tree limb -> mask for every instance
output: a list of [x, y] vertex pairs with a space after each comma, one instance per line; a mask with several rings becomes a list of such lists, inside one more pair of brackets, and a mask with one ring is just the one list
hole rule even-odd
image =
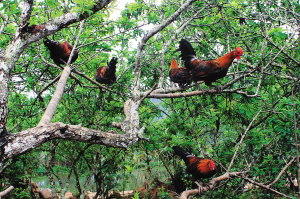
[[11, 186], [9, 187], [5, 190], [1, 192], [0, 193], [0, 198], [4, 196], [14, 189], [14, 188], [15, 187]]
[[9, 137], [9, 142], [4, 148], [2, 159], [2, 163], [0, 165], [0, 169], [3, 165], [3, 163], [9, 159], [13, 158], [30, 151], [50, 140], [58, 139], [71, 140], [79, 141], [92, 144], [98, 144], [112, 147], [121, 148], [126, 148], [131, 145], [135, 143], [139, 140], [138, 136], [126, 134], [119, 134], [115, 131], [111, 131], [105, 132], [92, 129], [85, 128], [78, 125], [70, 125], [59, 122], [51, 123], [46, 125], [33, 128], [14, 134]]
[[[220, 176], [216, 178], [212, 178], [209, 183], [209, 185], [204, 187], [200, 186], [200, 189], [203, 191], [201, 192], [205, 192], [214, 188], [214, 186], [216, 183], [226, 179], [229, 179], [231, 177], [240, 177], [238, 176], [246, 173], [250, 171], [245, 171], [247, 172], [233, 172], [231, 173], [227, 172], [221, 176]], [[194, 189], [192, 190], [188, 190], [183, 192], [179, 198], [180, 199], [188, 199], [188, 196], [191, 195], [197, 194], [199, 193], [199, 189]]]
[[61, 74], [61, 76], [59, 82], [57, 83], [57, 87], [51, 100], [48, 105], [46, 110], [38, 125], [39, 126], [41, 126], [51, 122], [52, 118], [53, 117], [56, 110], [59, 102], [63, 94], [63, 92], [65, 88], [67, 80], [71, 72], [71, 68], [69, 65], [73, 55], [75, 49], [81, 34], [83, 27], [84, 21], [82, 21], [80, 27], [80, 29], [73, 48], [71, 54], [70, 54], [68, 62]]

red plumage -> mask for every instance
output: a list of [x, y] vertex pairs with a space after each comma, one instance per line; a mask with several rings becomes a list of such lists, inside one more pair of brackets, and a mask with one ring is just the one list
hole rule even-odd
[[[50, 56], [53, 60], [56, 65], [63, 65], [67, 63], [70, 55], [72, 51], [73, 48], [65, 39], [64, 43], [60, 43], [56, 41], [47, 39], [47, 40], [44, 41], [44, 45], [48, 48], [50, 52]], [[75, 49], [70, 65], [71, 64], [74, 62], [75, 62], [78, 57], [78, 53]]]
[[196, 54], [193, 48], [190, 43], [186, 40], [185, 39], [181, 39], [179, 49], [176, 51], [181, 51], [181, 56], [185, 63], [185, 67], [191, 72], [193, 81], [197, 82], [198, 81], [204, 81], [206, 85], [211, 86], [211, 83], [214, 82], [219, 79], [225, 77], [228, 71], [228, 70], [232, 63], [235, 58], [240, 59], [243, 54], [242, 48], [238, 47], [233, 51], [217, 59], [208, 61], [202, 61], [198, 60], [195, 56]]
[[170, 80], [174, 82], [179, 84], [180, 87], [184, 87], [188, 85], [192, 82], [192, 78], [189, 71], [184, 67], [181, 67], [179, 68], [177, 63], [175, 59], [172, 59], [169, 74]]
[[195, 180], [205, 178], [209, 178], [213, 176], [213, 175], [217, 173], [217, 168], [213, 160], [206, 159], [194, 156], [194, 155], [185, 151], [180, 147], [179, 146], [175, 146], [171, 148], [175, 151], [175, 154], [179, 155], [185, 162], [185, 163], [187, 167], [186, 169], [187, 173], [191, 174]]
[[108, 64], [107, 62], [107, 66], [104, 66], [100, 67], [96, 70], [95, 77], [97, 82], [104, 84], [111, 84], [116, 81], [116, 70], [117, 58], [115, 57], [114, 56]]

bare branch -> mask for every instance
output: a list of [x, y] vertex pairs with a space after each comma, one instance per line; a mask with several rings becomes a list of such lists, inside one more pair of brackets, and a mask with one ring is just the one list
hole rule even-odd
[[156, 88], [157, 84], [155, 83], [151, 89], [152, 90], [150, 90], [145, 94], [147, 95], [142, 96], [144, 97], [140, 99], [138, 103], [138, 106], [140, 106], [140, 104], [144, 101], [146, 97], [152, 93], [155, 88]]
[[277, 177], [273, 182], [266, 186], [268, 188], [269, 188], [275, 184], [280, 178], [289, 166], [293, 163], [296, 158], [295, 156], [291, 161], [287, 164], [286, 165], [281, 171], [278, 175]]
[[5, 190], [1, 192], [0, 193], [0, 198], [4, 196], [14, 189], [14, 188], [15, 187], [11, 186], [9, 187]]
[[70, 62], [75, 49], [81, 34], [83, 27], [84, 21], [81, 22], [81, 23], [79, 32], [77, 37], [72, 51], [67, 64], [61, 74], [61, 76], [56, 89], [52, 98], [48, 105], [46, 110], [38, 125], [39, 126], [41, 126], [51, 122], [52, 118], [53, 117], [59, 102], [63, 94], [64, 88], [65, 88], [68, 77], [70, 75], [71, 69], [69, 65]]
[[[214, 178], [210, 180], [209, 185], [204, 187], [200, 186], [201, 191], [204, 192], [205, 192], [214, 188], [214, 186], [216, 183], [226, 179], [229, 179], [231, 177], [240, 177], [240, 175], [244, 174], [250, 171], [245, 171], [247, 172], [233, 172], [231, 173], [227, 172], [221, 176]], [[189, 195], [199, 194], [199, 189], [194, 189], [192, 190], [188, 190], [183, 192], [179, 198], [180, 199], [187, 199]]]
[[287, 198], [293, 199], [293, 197], [288, 196], [276, 190], [269, 188], [266, 186], [260, 183], [256, 182], [251, 179], [250, 179], [247, 177], [239, 176], [243, 179], [244, 179], [249, 182], [253, 184], [266, 189], [271, 191], [275, 193], [283, 196]]
[[55, 123], [51, 123], [43, 126], [39, 126], [14, 134], [9, 137], [9, 142], [4, 148], [2, 159], [2, 163], [0, 165], [0, 169], [3, 165], [3, 163], [9, 159], [13, 158], [30, 151], [47, 142], [50, 140], [59, 139], [70, 140], [74, 140], [92, 144], [97, 144], [119, 148], [126, 148], [131, 145], [137, 142], [139, 139], [136, 135], [123, 134], [119, 134], [115, 131], [109, 131], [107, 132], [99, 131], [82, 127], [79, 125], [70, 125], [59, 122]]
[[[148, 94], [148, 98], [174, 98], [187, 97], [199, 95], [208, 94], [216, 94], [219, 92], [215, 89], [212, 89], [208, 90], [204, 93], [201, 91], [200, 90], [182, 93], [169, 93], [171, 92], [180, 91], [184, 91], [190, 87], [186, 87], [188, 88], [174, 88], [163, 90], [165, 89], [158, 89], [158, 91], [154, 90], [149, 96]], [[240, 90], [244, 88], [239, 88], [231, 90], [224, 90], [239, 80], [243, 78], [252, 75], [250, 74], [256, 70], [253, 70], [248, 73], [244, 75], [239, 76], [223, 86], [222, 87], [222, 93], [239, 93], [245, 95], [246, 95], [246, 93], [242, 93], [237, 90]], [[168, 93], [166, 94], [157, 94], [158, 92], [161, 93]], [[145, 92], [141, 94], [145, 96]], [[252, 96], [255, 97], [257, 96]]]
[[259, 115], [261, 113], [262, 109], [262, 107], [259, 112], [256, 115], [248, 126], [243, 135], [241, 138], [241, 139], [237, 146], [233, 157], [232, 158], [231, 162], [227, 170], [229, 172], [233, 164], [235, 157], [236, 157], [239, 150], [239, 148], [241, 145], [244, 139], [247, 134], [247, 133], [250, 129], [253, 123]]

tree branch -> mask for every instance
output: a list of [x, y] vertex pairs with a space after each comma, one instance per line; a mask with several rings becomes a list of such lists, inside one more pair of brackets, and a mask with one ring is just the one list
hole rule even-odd
[[186, 8], [196, 0], [188, 0], [187, 3], [184, 4], [175, 12], [167, 19], [159, 25], [146, 34], [142, 39], [142, 40], [138, 47], [136, 58], [135, 73], [134, 86], [133, 97], [133, 101], [135, 101], [139, 100], [140, 96], [139, 97], [140, 91], [140, 80], [141, 66], [141, 62], [142, 52], [148, 40], [153, 36], [166, 27], [176, 19]]
[[71, 53], [67, 64], [61, 74], [61, 76], [59, 82], [57, 83], [57, 87], [51, 100], [48, 105], [46, 110], [38, 125], [39, 126], [41, 126], [51, 122], [52, 118], [53, 117], [56, 110], [59, 102], [63, 94], [64, 89], [66, 85], [67, 80], [71, 72], [71, 68], [70, 68], [69, 64], [71, 60], [75, 49], [81, 34], [83, 27], [84, 21], [82, 21], [80, 27], [80, 29], [73, 48]]
[[227, 170], [229, 172], [233, 164], [235, 158], [239, 150], [239, 148], [241, 145], [244, 139], [247, 134], [247, 133], [250, 129], [253, 123], [261, 112], [262, 110], [261, 108], [260, 110], [256, 115], [248, 126], [241, 138], [241, 139], [237, 146], [233, 157], [232, 158], [231, 162]]
[[115, 131], [111, 131], [105, 132], [92, 129], [85, 128], [78, 125], [70, 125], [59, 122], [55, 123], [51, 123], [46, 125], [33, 128], [14, 134], [9, 137], [9, 142], [4, 148], [2, 159], [2, 163], [9, 159], [13, 158], [30, 151], [40, 146], [46, 142], [50, 140], [59, 139], [79, 141], [92, 144], [98, 144], [112, 147], [121, 148], [126, 148], [131, 145], [135, 143], [139, 140], [138, 136], [126, 134], [119, 134]]
[[273, 182], [266, 186], [268, 188], [269, 188], [275, 184], [280, 178], [289, 166], [293, 163], [296, 158], [295, 156], [291, 161], [287, 164], [286, 165], [281, 171], [278, 175], [277, 177]]
[[0, 193], [0, 198], [4, 196], [14, 189], [14, 188], [15, 187], [11, 186], [5, 190], [1, 192]]
[[[204, 187], [200, 186], [200, 189], [203, 191], [201, 192], [205, 192], [214, 188], [214, 186], [216, 183], [226, 179], [229, 179], [231, 177], [239, 177], [239, 176], [248, 172], [250, 171], [245, 171], [247, 172], [233, 172], [231, 173], [227, 172], [221, 176], [214, 178], [210, 180], [209, 185]], [[188, 190], [183, 192], [179, 198], [180, 199], [188, 199], [188, 196], [191, 195], [197, 194], [199, 193], [199, 189], [194, 189], [192, 190]]]

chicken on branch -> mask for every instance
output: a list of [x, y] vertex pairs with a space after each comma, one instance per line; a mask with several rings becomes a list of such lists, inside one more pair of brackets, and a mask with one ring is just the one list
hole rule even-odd
[[190, 71], [192, 76], [192, 79], [204, 93], [205, 91], [201, 86], [197, 84], [197, 81], [204, 81], [207, 86], [214, 86], [220, 93], [222, 88], [211, 83], [221, 78], [225, 77], [234, 59], [240, 59], [243, 54], [242, 48], [238, 47], [233, 51], [219, 58], [214, 60], [204, 61], [199, 60], [195, 57], [196, 55], [194, 49], [188, 41], [184, 39], [181, 39], [178, 51], [180, 51], [182, 60], [184, 60], [186, 69]]
[[[205, 159], [200, 157], [196, 157], [196, 156], [188, 152], [184, 151], [181, 147], [177, 146], [173, 146], [172, 148], [175, 152], [175, 153], [183, 159], [185, 163], [187, 168], [186, 169], [187, 173], [192, 175], [194, 181], [199, 180], [203, 178], [209, 178], [213, 176], [213, 175], [217, 173], [217, 168], [213, 160]], [[196, 182], [195, 182], [199, 187], [200, 188], [199, 184]], [[199, 189], [199, 193], [201, 193], [201, 192]]]
[[170, 80], [174, 82], [179, 84], [180, 87], [184, 87], [192, 83], [192, 78], [189, 71], [184, 67], [181, 67], [179, 68], [177, 63], [175, 59], [172, 59], [169, 74]]
[[[48, 38], [44, 41], [44, 45], [48, 48], [50, 52], [50, 56], [53, 60], [55, 64], [60, 66], [61, 65], [67, 64], [69, 58], [73, 48], [71, 44], [69, 44], [65, 39], [64, 43], [60, 43], [56, 41], [52, 40], [49, 40]], [[76, 60], [78, 57], [78, 52], [75, 50], [72, 57], [71, 62], [71, 64], [76, 61]]]
[[98, 68], [96, 71], [95, 75], [96, 81], [102, 84], [111, 84], [116, 81], [116, 70], [117, 58], [115, 57], [113, 57], [107, 65], [108, 66], [103, 66]]

